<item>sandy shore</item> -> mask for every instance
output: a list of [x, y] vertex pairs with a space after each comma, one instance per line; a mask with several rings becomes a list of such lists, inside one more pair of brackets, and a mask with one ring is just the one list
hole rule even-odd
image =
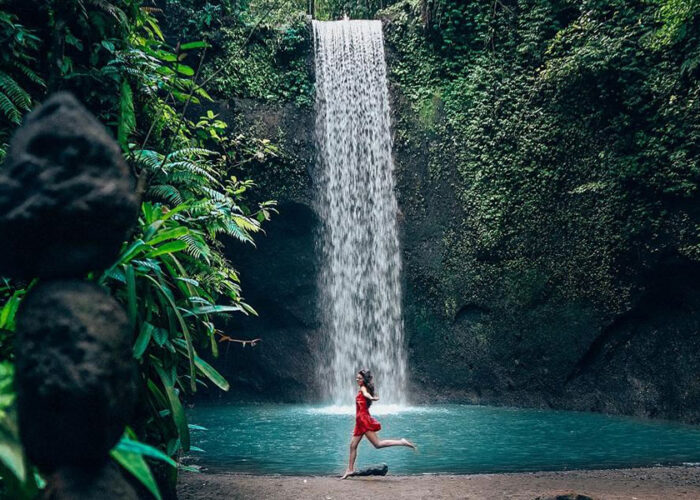
[[629, 469], [550, 472], [459, 475], [388, 476], [376, 478], [356, 478], [342, 481], [335, 477], [323, 476], [261, 476], [237, 474], [181, 473], [178, 491], [180, 500], [211, 499], [315, 499], [328, 500], [351, 499], [502, 499], [554, 499], [559, 495], [571, 494], [568, 498], [584, 495], [593, 499], [660, 500], [687, 499], [700, 500], [700, 467], [679, 466]]

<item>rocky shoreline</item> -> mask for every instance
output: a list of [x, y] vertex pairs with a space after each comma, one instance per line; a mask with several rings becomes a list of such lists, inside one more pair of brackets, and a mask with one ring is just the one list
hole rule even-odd
[[433, 498], [448, 499], [507, 499], [538, 500], [552, 499], [659, 500], [700, 498], [700, 465], [691, 464], [682, 466], [616, 469], [460, 475], [430, 475], [392, 476], [344, 480], [331, 476], [309, 476], [253, 475], [226, 473], [221, 474], [182, 472], [178, 485], [179, 500], [264, 498], [297, 499], [392, 499], [396, 498], [415, 499]]

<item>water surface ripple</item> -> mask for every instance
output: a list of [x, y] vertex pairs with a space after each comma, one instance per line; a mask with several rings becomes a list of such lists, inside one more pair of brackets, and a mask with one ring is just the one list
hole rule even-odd
[[[404, 448], [374, 449], [364, 438], [360, 445], [357, 466], [386, 462], [392, 474], [466, 473], [607, 468], [700, 462], [700, 427], [675, 423], [589, 413], [465, 405], [418, 406], [382, 412], [379, 403], [372, 408], [383, 426], [380, 437], [410, 437], [419, 447], [419, 454]], [[262, 474], [334, 474], [342, 472], [347, 459], [347, 449], [354, 423], [354, 408], [322, 407], [302, 405], [266, 405], [257, 405], [197, 407], [189, 412], [190, 422], [205, 427], [205, 431], [193, 430], [192, 443], [204, 451], [191, 451], [189, 460], [213, 470]]]

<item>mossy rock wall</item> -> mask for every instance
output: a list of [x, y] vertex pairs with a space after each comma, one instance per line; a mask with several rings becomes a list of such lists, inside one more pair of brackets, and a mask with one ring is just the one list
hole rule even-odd
[[404, 310], [413, 392], [425, 398], [591, 410], [698, 421], [700, 417], [698, 311], [697, 208], [698, 154], [692, 150], [698, 120], [687, 113], [697, 107], [695, 84], [679, 76], [683, 53], [659, 52], [645, 46], [650, 7], [637, 2], [618, 12], [606, 6], [539, 5], [535, 2], [517, 2], [497, 31], [488, 31], [477, 22], [489, 2], [462, 3], [449, 14], [474, 23], [470, 28], [460, 24], [445, 49], [450, 23], [433, 33], [419, 2], [405, 1], [383, 13], [391, 90], [404, 269]]

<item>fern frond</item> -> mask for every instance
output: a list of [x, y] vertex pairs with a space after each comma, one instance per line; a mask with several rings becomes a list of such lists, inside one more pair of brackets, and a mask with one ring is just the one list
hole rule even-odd
[[247, 231], [254, 232], [258, 232], [260, 229], [260, 223], [255, 219], [243, 216], [237, 215], [233, 215], [232, 218], [235, 223], [240, 227]]
[[22, 63], [16, 62], [15, 61], [14, 65], [30, 82], [42, 87], [46, 88], [46, 82], [33, 70], [28, 66]]
[[183, 203], [183, 198], [181, 192], [175, 187], [171, 185], [165, 184], [161, 184], [159, 185], [155, 185], [150, 187], [148, 193], [154, 197], [163, 199], [168, 202], [172, 203], [176, 205]]
[[230, 236], [234, 237], [243, 242], [253, 243], [253, 240], [251, 236], [245, 229], [241, 227], [231, 220], [223, 220], [219, 225], [222, 231]]
[[227, 204], [232, 201], [228, 196], [214, 189], [208, 188], [210, 187], [203, 186], [201, 190], [205, 194], [209, 196], [213, 200], [222, 203]]
[[100, 9], [114, 17], [118, 22], [119, 24], [126, 25], [128, 24], [128, 19], [126, 15], [122, 9], [111, 3], [105, 0], [87, 0], [89, 4], [94, 6], [99, 9]]
[[153, 171], [159, 169], [163, 161], [163, 156], [155, 151], [149, 150], [136, 150], [130, 156], [130, 158], [136, 166]]
[[187, 246], [185, 252], [191, 256], [196, 259], [204, 259], [208, 261], [211, 251], [208, 246], [201, 237], [197, 237], [193, 234], [190, 234], [183, 236], [179, 239], [186, 242]]
[[192, 203], [190, 206], [190, 212], [195, 216], [200, 216], [205, 215], [211, 213], [215, 206], [211, 200], [207, 199], [203, 199]]
[[207, 157], [216, 153], [210, 150], [203, 148], [184, 148], [172, 152], [167, 156], [168, 160], [174, 160], [189, 159], [194, 156], [197, 157]]
[[206, 183], [206, 177], [196, 173], [189, 171], [176, 171], [167, 173], [167, 179], [172, 182], [177, 183], [195, 185], [201, 185]]
[[19, 124], [21, 121], [21, 113], [9, 98], [4, 93], [0, 92], [0, 110], [7, 119], [16, 124]]
[[168, 170], [172, 169], [181, 168], [202, 175], [206, 177], [211, 181], [218, 184], [218, 180], [209, 172], [207, 168], [194, 162], [187, 160], [183, 160], [170, 163], [167, 163], [166, 167]]
[[17, 108], [27, 110], [31, 109], [31, 96], [11, 77], [7, 73], [0, 71], [0, 89], [14, 104]]

